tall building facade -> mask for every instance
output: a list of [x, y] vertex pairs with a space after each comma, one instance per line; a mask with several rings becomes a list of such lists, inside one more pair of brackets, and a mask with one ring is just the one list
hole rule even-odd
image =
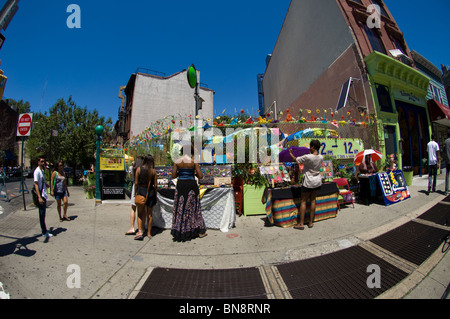
[[348, 98], [352, 102], [337, 112], [370, 113], [376, 126], [376, 145], [383, 154], [396, 154], [400, 167], [410, 166], [414, 168], [416, 174], [422, 174], [423, 163], [422, 159], [426, 157], [426, 145], [430, 138], [431, 133], [427, 102], [429, 78], [417, 70], [402, 32], [382, 0], [320, 0], [312, 1], [292, 0], [263, 78], [264, 104], [265, 109], [276, 103], [278, 110], [290, 109], [292, 115], [301, 109], [309, 109], [336, 110], [344, 83], [352, 83]]
[[447, 138], [450, 125], [450, 110], [447, 96], [442, 79], [442, 71], [430, 61], [416, 51], [412, 50], [411, 53], [415, 64], [418, 70], [425, 75], [430, 78], [427, 97], [427, 102], [429, 115], [432, 128], [432, 132], [436, 140], [442, 149], [444, 142]]
[[[136, 73], [132, 74], [127, 85], [123, 88], [124, 96], [123, 94], [124, 102], [119, 113], [119, 120], [116, 126], [116, 130], [124, 142], [141, 133], [149, 127], [151, 122], [155, 122], [169, 116], [173, 117], [178, 126], [179, 120], [195, 119], [196, 110], [195, 90], [190, 87], [187, 80], [187, 69], [170, 76], [168, 76], [143, 69], [138, 69]], [[198, 108], [198, 113], [199, 119], [213, 118], [214, 91], [199, 85], [198, 92], [199, 97]], [[200, 71], [197, 70], [197, 78], [199, 83]]]

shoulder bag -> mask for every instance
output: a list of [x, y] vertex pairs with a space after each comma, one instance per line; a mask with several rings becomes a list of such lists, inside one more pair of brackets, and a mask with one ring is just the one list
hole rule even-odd
[[144, 206], [146, 204], [149, 192], [151, 182], [151, 178], [150, 177], [148, 186], [147, 191], [147, 193], [145, 197], [141, 195], [136, 195], [135, 198], [135, 204], [138, 205]]

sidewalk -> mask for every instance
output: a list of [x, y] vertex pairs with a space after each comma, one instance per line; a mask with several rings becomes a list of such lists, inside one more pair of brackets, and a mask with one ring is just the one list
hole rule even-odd
[[[59, 223], [55, 200], [49, 200], [47, 211], [47, 227], [52, 229], [54, 236], [47, 241], [41, 236], [37, 208], [27, 203], [27, 211], [19, 210], [0, 221], [0, 282], [11, 299], [36, 298], [61, 299], [76, 299], [100, 298], [123, 299], [134, 298], [152, 270], [159, 267], [171, 269], [231, 269], [253, 267], [266, 270], [278, 265], [325, 255], [356, 246], [366, 247], [370, 239], [411, 221], [446, 197], [440, 193], [424, 194], [426, 178], [415, 177], [411, 189], [411, 199], [386, 207], [376, 204], [368, 206], [356, 204], [354, 210], [351, 205], [342, 209], [335, 218], [317, 222], [313, 228], [300, 231], [290, 228], [264, 227], [264, 215], [237, 217], [235, 228], [226, 233], [215, 230], [208, 230], [208, 237], [183, 243], [173, 243], [169, 230], [162, 230], [155, 234], [151, 240], [134, 241], [132, 236], [124, 236], [130, 225], [130, 205], [125, 201], [108, 201], [96, 206], [94, 200], [86, 200], [81, 187], [71, 187], [68, 214], [73, 221]], [[406, 279], [379, 297], [392, 299], [411, 298], [422, 298], [439, 299], [443, 295], [450, 280], [450, 261], [448, 253], [443, 254], [439, 248], [428, 260], [418, 267], [409, 267], [411, 271]], [[443, 173], [438, 178], [438, 190], [443, 190]], [[287, 297], [286, 290], [280, 294], [274, 293], [275, 298]], [[75, 287], [79, 278], [80, 288]], [[81, 276], [76, 278], [77, 268]], [[277, 285], [282, 281], [277, 277]]]

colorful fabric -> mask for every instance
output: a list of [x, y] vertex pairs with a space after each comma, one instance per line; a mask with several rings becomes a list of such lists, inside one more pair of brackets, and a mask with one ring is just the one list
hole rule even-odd
[[[271, 191], [269, 191], [267, 196], [266, 207], [266, 214], [269, 224], [283, 227], [284, 228], [293, 226], [297, 224], [297, 219], [299, 218], [298, 211], [300, 207], [300, 199], [289, 199], [273, 200], [272, 197]], [[322, 196], [317, 196], [316, 201], [316, 210], [314, 218], [314, 222], [336, 217], [337, 215], [337, 208], [338, 194], [336, 193]], [[305, 216], [305, 221], [309, 220], [310, 212], [310, 204], [308, 201]]]

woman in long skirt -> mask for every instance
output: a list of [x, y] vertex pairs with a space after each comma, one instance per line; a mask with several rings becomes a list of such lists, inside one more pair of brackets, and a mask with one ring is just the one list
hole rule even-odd
[[174, 201], [173, 212], [173, 219], [171, 232], [174, 241], [184, 241], [193, 239], [199, 237], [201, 238], [207, 236], [205, 223], [201, 212], [201, 208], [199, 190], [195, 177], [202, 179], [203, 175], [199, 165], [193, 159], [193, 146], [191, 149], [191, 156], [186, 155], [175, 161], [172, 174], [172, 179], [178, 178]]

